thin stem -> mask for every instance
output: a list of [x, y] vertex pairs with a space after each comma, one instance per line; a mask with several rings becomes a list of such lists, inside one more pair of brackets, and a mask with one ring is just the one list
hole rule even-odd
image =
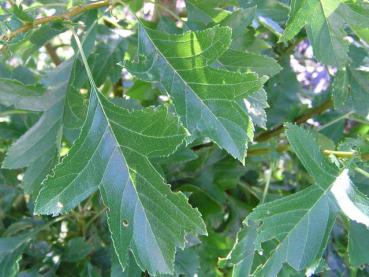
[[265, 171], [265, 185], [262, 197], [260, 203], [261, 204], [263, 204], [265, 201], [266, 197], [268, 193], [269, 188], [272, 174], [272, 167], [271, 167]]
[[61, 62], [61, 61], [55, 50], [55, 49], [49, 42], [45, 44], [45, 48], [47, 52], [55, 66], [59, 65]]
[[364, 119], [358, 118], [360, 117], [353, 115], [355, 116], [352, 116], [348, 117], [348, 119], [362, 124], [369, 125], [369, 121]]
[[351, 111], [347, 113], [327, 123], [318, 128], [319, 131], [324, 129], [342, 120], [347, 119], [350, 115], [354, 113], [355, 112]]
[[97, 213], [87, 222], [85, 226], [85, 230], [88, 230], [89, 226], [99, 217], [106, 211], [107, 211], [107, 207], [105, 207], [102, 209]]
[[170, 9], [158, 2], [154, 1], [150, 1], [148, 2], [152, 3], [158, 7], [164, 10], [173, 17], [177, 20], [182, 22], [187, 26], [184, 20], [180, 17], [174, 12]]
[[[331, 99], [328, 99], [328, 100], [324, 102], [320, 105], [311, 109], [307, 110], [307, 112], [293, 120], [293, 123], [300, 124], [304, 123], [305, 122], [309, 119], [316, 115], [318, 115], [326, 111], [331, 108], [333, 103]], [[261, 142], [264, 141], [268, 140], [284, 132], [285, 128], [283, 124], [282, 124], [270, 130], [263, 132], [256, 136], [255, 141]]]
[[95, 83], [86, 57], [80, 40], [73, 28], [71, 30], [74, 38], [78, 47], [82, 60], [86, 70], [89, 81], [92, 87], [96, 89], [96, 85]]
[[341, 151], [329, 150], [327, 149], [322, 151], [326, 155], [333, 155], [340, 158], [352, 158], [357, 156], [359, 155], [355, 152], [349, 151]]
[[355, 167], [354, 170], [366, 177], [369, 178], [369, 173], [366, 171], [358, 167]]
[[32, 111], [30, 111], [15, 109], [17, 110], [12, 110], [1, 112], [0, 113], [0, 117], [4, 117], [6, 116], [20, 114], [25, 114], [32, 113]]
[[55, 15], [44, 17], [37, 19], [30, 23], [25, 24], [19, 28], [14, 31], [0, 37], [0, 40], [8, 41], [20, 34], [29, 30], [37, 27], [40, 25], [45, 24], [56, 21], [65, 20], [69, 20], [74, 17], [78, 15], [87, 11], [104, 7], [111, 5], [110, 0], [103, 0], [99, 1], [80, 6], [77, 6], [72, 8], [66, 12], [59, 15]]

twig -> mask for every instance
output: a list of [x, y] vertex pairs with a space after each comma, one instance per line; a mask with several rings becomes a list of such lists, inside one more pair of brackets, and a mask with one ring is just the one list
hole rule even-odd
[[358, 167], [355, 167], [354, 170], [366, 177], [369, 178], [369, 173], [366, 171]]
[[[274, 148], [269, 148], [265, 147], [261, 148], [252, 148], [248, 150], [247, 155], [248, 157], [253, 156], [258, 156], [268, 154], [274, 151], [281, 153], [289, 150], [289, 145], [287, 144], [281, 144]], [[338, 158], [352, 158], [357, 157], [363, 160], [369, 160], [369, 156], [364, 154], [361, 155], [356, 152], [352, 151], [339, 151], [327, 149], [325, 149], [324, 151], [323, 149], [323, 154], [328, 155], [326, 156], [332, 155], [336, 156]]]
[[[305, 122], [309, 119], [316, 115], [318, 115], [322, 113], [331, 108], [333, 103], [331, 99], [329, 99], [320, 105], [316, 107], [310, 109], [304, 114], [300, 116], [293, 120], [293, 122], [297, 124], [301, 124]], [[255, 141], [261, 142], [264, 141], [268, 140], [284, 132], [285, 128], [283, 124], [280, 125], [270, 130], [263, 132], [256, 136]]]
[[346, 119], [352, 114], [355, 112], [353, 111], [351, 111], [327, 123], [322, 126], [321, 126], [317, 129], [320, 131], [340, 121]]
[[85, 5], [77, 6], [72, 8], [66, 12], [59, 15], [54, 15], [40, 18], [30, 23], [27, 23], [22, 26], [14, 31], [2, 36], [0, 40], [8, 41], [18, 35], [31, 29], [35, 28], [40, 25], [56, 21], [63, 20], [69, 20], [74, 17], [80, 14], [90, 10], [97, 9], [103, 7], [109, 6], [111, 4], [110, 0], [102, 0], [104, 1], [99, 1], [91, 3]]
[[55, 50], [55, 49], [49, 42], [45, 44], [45, 48], [52, 61], [55, 65], [56, 66], [60, 64], [61, 62], [61, 61]]
[[[316, 107], [310, 109], [304, 114], [298, 117], [293, 120], [294, 123], [299, 124], [306, 122], [309, 119], [315, 115], [318, 115], [324, 112], [332, 107], [333, 102], [329, 99], [320, 105]], [[254, 140], [258, 142], [261, 142], [266, 141], [272, 138], [277, 136], [283, 132], [284, 132], [285, 128], [283, 124], [282, 124], [270, 130], [265, 131], [257, 135]], [[201, 145], [196, 146], [192, 148], [195, 152], [205, 147], [213, 146], [213, 142], [209, 142]], [[248, 152], [248, 156], [252, 150], [256, 152], [251, 154], [255, 154], [259, 152], [265, 151], [260, 148], [259, 149], [249, 150]]]

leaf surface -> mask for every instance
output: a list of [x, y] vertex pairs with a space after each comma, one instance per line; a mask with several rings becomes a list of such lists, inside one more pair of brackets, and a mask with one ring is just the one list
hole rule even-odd
[[178, 115], [191, 134], [209, 138], [226, 150], [234, 157], [244, 162], [248, 142], [253, 136], [253, 125], [243, 100], [260, 89], [266, 80], [265, 78], [258, 78], [255, 74], [247, 73], [230, 72], [225, 70], [213, 68], [209, 66], [229, 48], [231, 33], [228, 27], [216, 27], [196, 32], [189, 32], [179, 35], [172, 35], [152, 30], [139, 23], [139, 36], [138, 63], [127, 61], [125, 66], [131, 74], [145, 81], [158, 82], [172, 98]]
[[[290, 145], [310, 175], [314, 178], [315, 184], [297, 193], [271, 202], [260, 205], [246, 218], [245, 223], [247, 225], [254, 221], [257, 225], [257, 234], [253, 241], [254, 251], [263, 252], [262, 244], [273, 240], [278, 243], [264, 263], [255, 270], [255, 276], [277, 276], [285, 262], [298, 271], [309, 268], [314, 271], [322, 256], [335, 220], [337, 208], [330, 192], [331, 188], [336, 181], [340, 173], [338, 168], [330, 163], [323, 155], [317, 145], [315, 137], [310, 133], [297, 126], [289, 124], [286, 132]], [[240, 249], [240, 245], [251, 244], [250, 237], [254, 233], [250, 231], [242, 231], [239, 235], [239, 244], [235, 246], [234, 251], [241, 252], [243, 259], [250, 257], [250, 253], [244, 255]], [[246, 261], [241, 261], [239, 266], [244, 266]], [[240, 256], [232, 253], [230, 257]], [[245, 228], [253, 228], [245, 226]]]
[[345, 30], [346, 24], [353, 28], [360, 26], [369, 26], [369, 19], [367, 15], [367, 10], [359, 8], [353, 1], [333, 0], [292, 0], [290, 15], [286, 28], [280, 40], [285, 41], [291, 40], [305, 25], [307, 31], [308, 37], [311, 42], [313, 47], [314, 55], [323, 63], [340, 67], [348, 62], [348, 43], [344, 38], [347, 34]]
[[56, 215], [67, 212], [77, 205], [88, 196], [99, 188], [105, 203], [109, 209], [108, 214], [108, 222], [116, 252], [123, 267], [127, 265], [129, 249], [133, 253], [137, 262], [141, 268], [153, 274], [158, 273], [172, 273], [175, 251], [176, 247], [184, 248], [184, 238], [186, 234], [205, 234], [206, 230], [198, 211], [192, 208], [183, 194], [179, 193], [173, 193], [148, 158], [169, 155], [182, 143], [186, 135], [186, 131], [180, 124], [177, 118], [171, 115], [166, 108], [148, 109], [131, 112], [114, 105], [94, 88], [91, 92], [88, 113], [80, 135], [68, 154], [49, 177], [45, 180], [37, 200], [35, 209], [36, 213]]

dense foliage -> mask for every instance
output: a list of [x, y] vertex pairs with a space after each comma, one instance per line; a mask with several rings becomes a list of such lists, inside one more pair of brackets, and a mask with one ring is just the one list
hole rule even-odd
[[365, 0], [151, 0], [97, 0], [3, 0], [0, 4], [0, 168], [0, 277], [23, 276], [280, 276], [369, 276], [369, 37], [369, 2]]

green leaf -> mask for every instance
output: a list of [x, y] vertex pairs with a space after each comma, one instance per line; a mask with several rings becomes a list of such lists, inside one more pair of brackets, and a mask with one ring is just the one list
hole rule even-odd
[[351, 266], [358, 266], [363, 265], [369, 263], [369, 242], [368, 238], [369, 234], [369, 230], [364, 225], [354, 222], [350, 222], [349, 228], [348, 253]]
[[72, 63], [68, 62], [61, 65], [53, 71], [48, 74], [45, 79], [49, 81], [47, 93], [48, 95], [38, 100], [41, 103], [53, 103], [47, 107], [42, 115], [36, 123], [22, 136], [11, 146], [3, 163], [2, 168], [21, 168], [28, 167], [25, 173], [24, 180], [25, 191], [32, 194], [38, 192], [41, 182], [50, 170], [57, 160], [58, 153], [61, 141], [61, 137], [63, 125], [63, 121], [65, 98], [67, 91], [69, 78], [71, 74]]
[[47, 109], [55, 100], [51, 99], [44, 94], [45, 89], [39, 85], [25, 85], [22, 83], [13, 79], [0, 79], [0, 100], [3, 105], [8, 106], [13, 106], [14, 108], [35, 111], [43, 111]]
[[[0, 91], [0, 98], [11, 99], [10, 103], [16, 107], [35, 111], [42, 110], [44, 112], [37, 122], [9, 148], [7, 155], [2, 165], [3, 168], [15, 169], [27, 167], [24, 176], [24, 188], [27, 193], [36, 196], [40, 188], [42, 181], [58, 160], [63, 130], [77, 130], [79, 133], [79, 128], [82, 124], [85, 111], [84, 106], [84, 101], [78, 90], [87, 82], [87, 76], [81, 61], [78, 58], [78, 54], [71, 59], [61, 64], [56, 68], [47, 73], [44, 77], [43, 82], [47, 90], [40, 96], [31, 94], [29, 98], [22, 96], [25, 92], [30, 93], [20, 87], [13, 87], [13, 93], [10, 86], [8, 90]], [[84, 43], [90, 44], [91, 36], [95, 27], [93, 25], [84, 36]]]
[[227, 265], [233, 265], [233, 269], [232, 276], [236, 277], [237, 276], [250, 276], [254, 259], [255, 249], [255, 242], [257, 235], [256, 228], [256, 224], [250, 224], [249, 228], [244, 228], [237, 234], [237, 238], [234, 247], [227, 258], [219, 260], [220, 267], [224, 267]]
[[188, 14], [188, 24], [192, 30], [202, 30], [210, 25], [219, 23], [230, 14], [225, 10], [220, 8], [216, 9], [218, 7], [222, 4], [227, 4], [220, 0], [213, 0], [205, 2], [200, 0], [186, 0], [186, 7]]
[[47, 226], [51, 224], [50, 224], [40, 226], [28, 231], [27, 233], [22, 234], [11, 237], [4, 237], [0, 238], [0, 276], [9, 277], [13, 277], [17, 276], [19, 269], [19, 261], [21, 258], [24, 251], [27, 246], [28, 242], [39, 232]]
[[75, 237], [68, 241], [68, 243], [65, 251], [63, 255], [63, 260], [70, 262], [75, 262], [81, 260], [83, 260], [92, 250], [92, 248], [90, 244], [85, 241], [83, 237]]
[[[315, 184], [295, 194], [258, 206], [245, 220], [246, 225], [254, 221], [257, 225], [257, 234], [253, 243], [256, 251], [263, 253], [262, 244], [276, 240], [277, 245], [264, 264], [256, 269], [255, 276], [276, 276], [285, 262], [298, 271], [308, 268], [314, 272], [314, 268], [319, 262], [327, 243], [329, 235], [335, 221], [336, 207], [331, 199], [330, 190], [339, 175], [339, 170], [324, 157], [316, 143], [316, 138], [310, 133], [297, 126], [288, 124], [287, 137], [292, 148], [306, 169], [314, 178]], [[250, 231], [241, 231], [240, 238], [240, 244], [250, 244], [250, 236], [254, 233]], [[240, 269], [250, 263], [243, 261], [240, 265]], [[251, 258], [250, 253], [246, 255], [241, 252], [242, 255], [249, 259]], [[239, 252], [240, 247], [236, 245], [234, 251]], [[231, 257], [240, 256], [232, 253]]]
[[197, 252], [195, 247], [189, 247], [176, 253], [175, 268], [176, 276], [195, 276], [198, 272], [199, 266], [200, 268], [199, 261], [199, 256]]
[[369, 109], [367, 103], [369, 100], [369, 78], [368, 65], [362, 64], [367, 54], [366, 50], [355, 47], [352, 47], [350, 53], [353, 58], [353, 63], [338, 71], [334, 79], [332, 92], [335, 108], [345, 112], [355, 112], [363, 116], [367, 116], [369, 113]]
[[365, 10], [359, 10], [357, 5], [352, 1], [334, 0], [292, 0], [289, 20], [280, 41], [287, 41], [292, 39], [300, 31], [302, 27], [306, 26], [308, 37], [312, 44], [315, 57], [323, 63], [340, 67], [346, 64], [349, 59], [347, 54], [348, 50], [348, 42], [344, 39], [347, 34], [345, 31], [345, 26], [346, 22], [352, 28], [359, 25], [369, 27], [369, 19]]
[[89, 59], [89, 63], [91, 66], [95, 82], [99, 86], [103, 84], [108, 76], [109, 76], [113, 83], [117, 82], [121, 76], [121, 72], [120, 67], [118, 64], [122, 59], [127, 48], [127, 44], [126, 39], [120, 37], [115, 39], [116, 34], [104, 28], [103, 31], [103, 35], [108, 37], [106, 40], [99, 44], [97, 46], [94, 52], [90, 55]]
[[182, 143], [186, 135], [185, 129], [179, 124], [178, 119], [170, 114], [166, 108], [148, 109], [130, 112], [112, 104], [94, 88], [91, 92], [88, 113], [80, 135], [68, 154], [44, 182], [35, 204], [35, 212], [41, 214], [53, 214], [66, 213], [99, 188], [101, 191], [104, 202], [108, 207], [108, 222], [114, 246], [120, 262], [124, 268], [127, 263], [129, 249], [133, 253], [139, 266], [153, 274], [158, 273], [171, 273], [173, 269], [174, 256], [176, 246], [183, 248], [185, 235], [190, 233], [194, 235], [206, 233], [200, 214], [189, 205], [184, 195], [180, 193], [173, 193], [148, 158], [169, 155]]
[[14, 15], [20, 19], [20, 20], [25, 22], [28, 23], [33, 21], [33, 18], [26, 13], [21, 5], [12, 5], [12, 8], [10, 10]]
[[19, 270], [19, 261], [23, 252], [26, 247], [26, 242], [30, 239], [23, 236], [18, 237], [4, 238], [0, 238], [0, 276], [4, 276], [15, 277]]
[[[28, 167], [25, 173], [24, 180], [25, 191], [32, 194], [33, 192], [37, 193], [42, 180], [51, 169], [57, 158], [61, 137], [63, 118], [65, 90], [68, 81], [71, 69], [71, 63], [63, 64], [45, 77], [53, 84], [46, 92], [47, 96], [37, 100], [34, 105], [27, 107], [32, 108], [39, 103], [52, 103], [50, 106], [46, 107], [44, 112], [37, 122], [9, 148], [7, 155], [2, 165], [3, 168], [21, 168]], [[57, 78], [66, 78], [58, 82]]]
[[[258, 206], [245, 219], [245, 229], [240, 232], [238, 241], [228, 259], [230, 263], [237, 265], [235, 270], [249, 270], [252, 257], [250, 248], [263, 254], [263, 245], [268, 242], [275, 241], [277, 245], [263, 264], [257, 268], [253, 274], [257, 276], [277, 276], [285, 262], [298, 272], [306, 268], [306, 274], [312, 274], [317, 268], [326, 245], [335, 220], [338, 206], [347, 217], [359, 223], [369, 226], [369, 200], [351, 183], [347, 169], [341, 171], [322, 154], [317, 144], [317, 139], [312, 133], [294, 125], [288, 124], [286, 134], [292, 148], [310, 175], [314, 178], [315, 184], [292, 195]], [[257, 225], [256, 234], [252, 231], [254, 221]], [[249, 248], [243, 250], [243, 246]]]
[[260, 75], [265, 75], [272, 76], [276, 74], [282, 70], [282, 68], [275, 59], [262, 55], [251, 53], [245, 53], [238, 51], [232, 50], [228, 50], [219, 58], [219, 62], [228, 69], [233, 71], [248, 72], [254, 72]]
[[152, 30], [145, 27], [140, 23], [139, 28], [139, 40], [138, 59], [137, 63], [126, 61], [125, 66], [131, 74], [145, 81], [158, 82], [172, 98], [177, 113], [191, 134], [209, 138], [243, 163], [246, 155], [247, 142], [253, 139], [253, 126], [243, 99], [260, 90], [266, 80], [250, 73], [237, 73], [210, 67], [210, 65], [228, 49], [231, 37], [231, 33], [228, 27], [214, 27], [205, 31], [189, 32], [179, 35], [172, 35]]
[[142, 273], [142, 272], [139, 267], [138, 267], [132, 254], [129, 254], [127, 265], [124, 271], [123, 270], [115, 253], [116, 252], [112, 253], [112, 262], [111, 273], [111, 277], [141, 277]]
[[298, 107], [299, 101], [298, 96], [298, 92], [302, 90], [300, 83], [296, 80], [296, 74], [292, 70], [290, 66], [290, 58], [282, 61], [283, 70], [278, 74], [269, 80], [265, 87], [268, 94], [268, 102], [270, 107], [267, 111], [268, 121], [268, 127], [275, 126], [293, 118], [297, 116], [301, 109]]
[[267, 0], [248, 0], [246, 1], [242, 0], [238, 0], [240, 7], [245, 8], [247, 8], [257, 6], [257, 8], [256, 15], [264, 17], [268, 17], [276, 21], [284, 21], [288, 13], [288, 7], [285, 3], [281, 1]]

